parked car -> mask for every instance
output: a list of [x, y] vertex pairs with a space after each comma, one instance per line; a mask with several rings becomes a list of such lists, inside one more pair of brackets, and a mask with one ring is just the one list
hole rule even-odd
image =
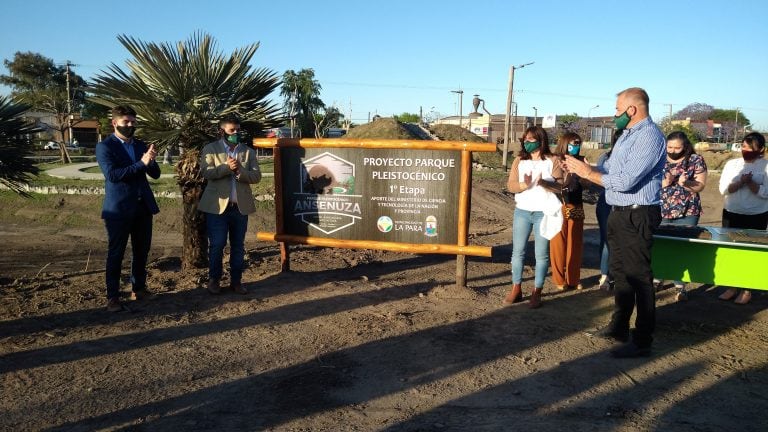
[[344, 136], [347, 132], [347, 130], [342, 128], [328, 128], [326, 132], [325, 133], [325, 137], [328, 138], [339, 138]]
[[[59, 150], [60, 148], [61, 143], [52, 141], [49, 141], [48, 143], [43, 146], [44, 150]], [[76, 143], [70, 143], [65, 146], [69, 150], [77, 150], [81, 147]]]
[[[291, 127], [278, 127], [278, 128], [274, 128], [266, 130], [264, 135], [268, 138], [291, 138]], [[300, 136], [300, 132], [298, 129], [294, 129], [293, 136], [297, 138]]]

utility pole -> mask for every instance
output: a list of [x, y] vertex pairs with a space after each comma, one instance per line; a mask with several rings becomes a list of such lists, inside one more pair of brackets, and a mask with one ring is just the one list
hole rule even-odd
[[513, 95], [514, 73], [515, 69], [519, 69], [532, 64], [535, 62], [528, 63], [516, 66], [511, 66], [509, 76], [508, 93], [505, 122], [504, 141], [502, 160], [502, 164], [505, 170], [507, 169], [507, 154], [509, 150], [509, 133], [511, 110], [513, 99]]
[[352, 102], [350, 97], [349, 102], [349, 117], [346, 123], [346, 130], [349, 131], [351, 127], [352, 117]]
[[738, 116], [740, 108], [741, 107], [736, 107], [735, 117], [734, 136], [733, 142], [734, 141], [735, 143], [737, 138], [738, 124]]

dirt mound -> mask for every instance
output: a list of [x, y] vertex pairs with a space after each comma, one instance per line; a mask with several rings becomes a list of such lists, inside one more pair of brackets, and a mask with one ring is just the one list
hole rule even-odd
[[379, 118], [372, 122], [352, 128], [343, 138], [350, 139], [400, 139], [409, 140], [420, 139], [415, 136], [397, 120], [393, 118]]

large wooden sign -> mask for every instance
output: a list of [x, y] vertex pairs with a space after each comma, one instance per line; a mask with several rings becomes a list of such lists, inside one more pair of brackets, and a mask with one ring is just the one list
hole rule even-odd
[[387, 241], [411, 243], [457, 244], [458, 199], [461, 153], [453, 151], [373, 149], [365, 150], [342, 148], [308, 148], [292, 147], [281, 150], [282, 186], [284, 233], [296, 235], [353, 240]]
[[[273, 147], [275, 169], [276, 233], [258, 232], [258, 239], [281, 242], [281, 259], [284, 270], [289, 268], [289, 252], [287, 244], [305, 244], [334, 247], [378, 249], [404, 252], [456, 254], [461, 267], [465, 267], [463, 255], [491, 256], [491, 247], [467, 245], [471, 180], [471, 151], [496, 151], [494, 144], [462, 142], [330, 139], [254, 139], [255, 147]], [[457, 267], [457, 277], [463, 285], [463, 272]]]

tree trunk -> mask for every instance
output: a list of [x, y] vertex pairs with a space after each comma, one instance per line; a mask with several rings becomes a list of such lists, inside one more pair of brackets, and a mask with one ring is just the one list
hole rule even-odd
[[71, 157], [70, 156], [66, 148], [66, 144], [62, 142], [60, 145], [60, 148], [61, 162], [65, 164], [69, 164], [72, 163]]
[[205, 182], [201, 176], [197, 150], [187, 150], [176, 166], [176, 170], [183, 201], [183, 210], [182, 227], [183, 233], [182, 270], [188, 270], [208, 267], [208, 257], [207, 253], [208, 243], [206, 233], [205, 215], [197, 209], [204, 188]]

